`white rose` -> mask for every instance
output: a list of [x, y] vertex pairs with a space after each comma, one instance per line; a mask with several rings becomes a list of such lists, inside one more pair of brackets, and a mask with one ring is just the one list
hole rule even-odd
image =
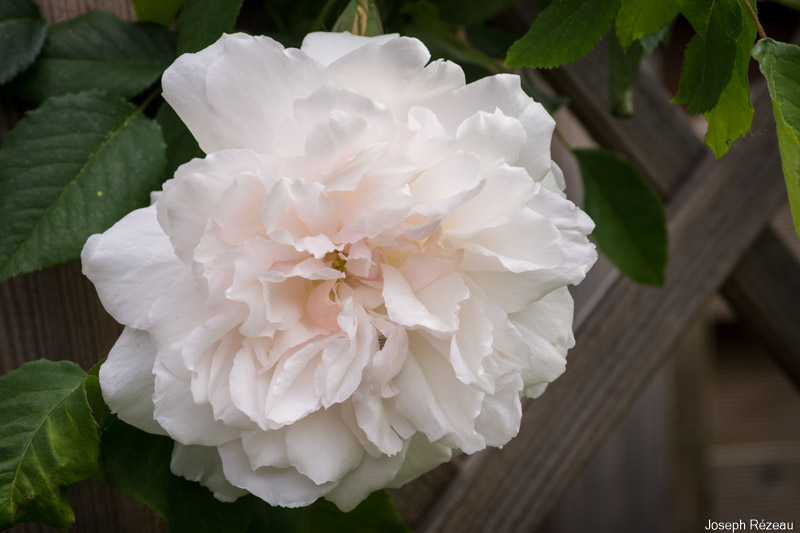
[[82, 253], [83, 267], [108, 311], [126, 327], [99, 374], [104, 398], [121, 419], [143, 430], [174, 438], [172, 472], [204, 484], [224, 501], [250, 492], [276, 506], [305, 506], [322, 496], [348, 511], [375, 489], [398, 486], [451, 458], [454, 449], [469, 453], [505, 443], [517, 433], [521, 415], [520, 395], [536, 396], [564, 370], [566, 352], [572, 345], [573, 303], [565, 285], [581, 281], [597, 256], [586, 237], [594, 223], [562, 194], [563, 178], [549, 156], [553, 119], [520, 89], [518, 76], [498, 75], [465, 85], [463, 70], [449, 61], [433, 61], [421, 41], [392, 35], [370, 38], [317, 32], [306, 37], [300, 50], [286, 48], [266, 37], [227, 35], [201, 53], [182, 55], [163, 75], [164, 95], [209, 155], [181, 166], [154, 205], [130, 213], [105, 233], [90, 237]]

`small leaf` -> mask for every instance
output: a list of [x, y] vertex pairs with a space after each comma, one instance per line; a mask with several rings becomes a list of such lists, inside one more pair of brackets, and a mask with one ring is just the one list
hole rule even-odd
[[133, 5], [137, 16], [140, 21], [148, 21], [157, 23], [167, 27], [171, 24], [180, 8], [183, 4], [185, 0], [132, 0]]
[[342, 512], [333, 504], [324, 500], [319, 500], [308, 507], [292, 509], [271, 506], [260, 500], [256, 500], [255, 510], [252, 523], [247, 533], [258, 533], [266, 531], [282, 531], [294, 533], [339, 533], [345, 531], [349, 533], [411, 533], [403, 523], [388, 495], [385, 491], [376, 491], [349, 513]]
[[160, 106], [155, 118], [162, 130], [167, 147], [166, 151], [167, 161], [165, 172], [165, 179], [172, 178], [176, 169], [184, 163], [194, 158], [201, 158], [205, 155], [188, 129], [168, 103], [164, 102]]
[[222, 34], [231, 32], [238, 16], [243, 0], [186, 0], [177, 22], [177, 29], [178, 35], [177, 48], [179, 54], [194, 52], [204, 49], [218, 40]]
[[216, 499], [209, 490], [199, 484], [171, 474], [170, 465], [174, 442], [168, 437], [149, 434], [122, 422], [115, 416], [111, 416], [107, 422], [101, 444], [101, 466], [104, 479], [120, 489], [128, 496], [151, 507], [166, 520], [170, 533], [214, 533], [222, 531], [229, 533], [245, 532], [250, 522], [254, 498], [250, 496], [241, 498], [233, 503], [225, 503]]
[[667, 256], [667, 238], [666, 221], [663, 209], [655, 193], [636, 169], [619, 155], [599, 149], [581, 149], [574, 152], [579, 164], [585, 191], [585, 210], [597, 224], [593, 235], [599, 248], [626, 276], [640, 283], [656, 285], [663, 285]]
[[631, 87], [636, 78], [643, 53], [643, 48], [639, 41], [635, 41], [627, 50], [623, 50], [615, 35], [608, 38], [609, 68], [609, 88], [610, 108], [613, 115], [620, 117], [630, 117], [633, 113], [633, 97]]
[[737, 50], [736, 40], [743, 28], [743, 19], [738, 0], [677, 0], [681, 8], [681, 12], [688, 20], [697, 34], [687, 45], [684, 67], [681, 76], [678, 95], [674, 98], [676, 102], [689, 104], [687, 111], [694, 114], [710, 111], [718, 102], [721, 94], [733, 74]]
[[623, 49], [626, 49], [635, 41], [656, 33], [671, 22], [678, 15], [679, 9], [674, 0], [621, 0], [621, 6], [616, 19], [616, 34]]
[[736, 42], [737, 48], [734, 73], [723, 91], [717, 104], [712, 110], [705, 113], [708, 128], [705, 138], [705, 142], [713, 151], [717, 158], [722, 157], [728, 150], [734, 141], [749, 131], [754, 113], [754, 109], [750, 102], [749, 80], [748, 71], [751, 58], [750, 54], [756, 35], [756, 25], [746, 12], [745, 8], [741, 5], [744, 27]]
[[165, 160], [165, 146], [158, 124], [145, 117], [133, 106], [119, 97], [96, 92], [53, 97], [38, 109], [27, 114], [10, 133], [0, 154], [0, 281], [18, 274], [77, 259], [86, 240], [91, 234], [103, 231], [133, 209], [147, 205], [150, 191], [160, 186]]
[[383, 35], [383, 29], [378, 9], [373, 0], [350, 0], [335, 23], [332, 29], [333, 32], [349, 32], [354, 35], [371, 36]]
[[153, 24], [128, 22], [106, 12], [91, 12], [81, 16], [50, 27], [41, 54], [32, 67], [17, 79], [12, 89], [22, 98], [36, 102], [41, 102], [51, 96], [96, 89], [129, 97], [135, 96], [154, 83], [175, 58], [175, 46], [173, 36], [164, 28]]
[[551, 68], [572, 62], [585, 55], [600, 42], [611, 24], [620, 7], [620, 0], [553, 0], [549, 6], [537, 16], [528, 32], [509, 49], [505, 64], [514, 67]]
[[22, 521], [36, 521], [45, 523], [66, 531], [74, 521], [74, 514], [66, 498], [66, 488], [94, 476], [97, 467], [98, 439], [96, 428], [83, 387], [85, 373], [75, 363], [40, 360], [28, 363], [0, 378], [0, 426], [3, 430], [0, 440], [0, 530]]
[[800, 48], [794, 45], [762, 38], [753, 48], [752, 55], [759, 62], [761, 71], [767, 79], [776, 125], [783, 172], [786, 184], [796, 232], [800, 238]]
[[43, 45], [47, 31], [47, 23], [40, 18], [39, 12], [35, 4], [29, 0], [3, 0], [0, 4], [0, 84], [5, 83], [24, 70], [33, 62]]

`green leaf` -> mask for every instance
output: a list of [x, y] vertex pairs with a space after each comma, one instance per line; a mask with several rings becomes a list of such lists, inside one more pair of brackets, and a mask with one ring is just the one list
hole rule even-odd
[[43, 45], [47, 31], [47, 23], [40, 18], [39, 12], [35, 4], [29, 0], [3, 0], [0, 4], [0, 84], [5, 83], [24, 70], [33, 62]]
[[177, 48], [179, 54], [194, 52], [204, 49], [218, 40], [223, 33], [228, 33], [232, 31], [242, 4], [243, 0], [186, 0], [177, 22], [177, 29], [178, 35]]
[[256, 498], [252, 496], [241, 497], [234, 502], [226, 503], [216, 499], [208, 489], [195, 482], [171, 475], [171, 478], [166, 519], [170, 533], [245, 533], [250, 523], [254, 505]]
[[610, 108], [613, 115], [620, 117], [630, 117], [633, 113], [633, 97], [631, 88], [636, 78], [643, 53], [643, 48], [640, 41], [636, 41], [624, 51], [615, 35], [608, 38], [609, 68], [609, 88]]
[[174, 443], [170, 438], [147, 433], [124, 423], [112, 415], [107, 421], [101, 444], [101, 463], [104, 479], [119, 488], [128, 496], [151, 507], [167, 521], [170, 533], [214, 533], [222, 531], [229, 533], [245, 532], [249, 524], [254, 498], [245, 496], [233, 503], [225, 503], [216, 499], [209, 490], [198, 484], [172, 474], [170, 468], [171, 457]]
[[92, 12], [50, 27], [41, 54], [32, 67], [17, 79], [12, 89], [22, 98], [38, 103], [52, 96], [97, 89], [129, 97], [138, 94], [158, 80], [164, 69], [171, 64], [175, 56], [175, 46], [173, 37], [166, 29], [155, 24], [127, 22], [107, 12]]
[[550, 68], [573, 62], [585, 55], [600, 42], [611, 24], [620, 7], [620, 0], [553, 0], [551, 4], [537, 16], [528, 32], [509, 49], [506, 59], [506, 65], [513, 67]]
[[797, 46], [768, 39], [760, 39], [753, 49], [752, 55], [759, 63], [761, 71], [766, 77], [775, 119], [783, 172], [786, 184], [796, 232], [800, 238], [800, 50]]
[[252, 523], [248, 533], [258, 533], [268, 531], [276, 531], [296, 533], [339, 533], [345, 531], [349, 533], [410, 533], [409, 529], [404, 525], [386, 491], [376, 491], [349, 513], [342, 512], [333, 504], [324, 500], [319, 500], [310, 506], [296, 509], [273, 507], [257, 499]]
[[701, 76], [706, 53], [705, 44], [701, 36], [696, 34], [690, 40], [684, 50], [684, 58], [678, 90], [672, 101], [676, 103], [689, 103], [694, 96]]
[[88, 403], [90, 407], [95, 420], [98, 426], [99, 431], [102, 432], [105, 422], [111, 413], [103, 398], [99, 380], [99, 369], [105, 361], [104, 359], [93, 365], [87, 373], [84, 383]]
[[137, 16], [140, 21], [148, 21], [157, 23], [169, 27], [185, 0], [132, 0], [133, 5]]
[[616, 20], [616, 34], [623, 49], [627, 49], [633, 42], [649, 35], [654, 34], [666, 26], [678, 15], [679, 9], [674, 0], [621, 0], [621, 5]]
[[167, 146], [167, 161], [165, 172], [166, 179], [173, 177], [175, 170], [182, 164], [194, 158], [201, 158], [205, 155], [188, 129], [168, 103], [164, 102], [160, 106], [155, 118], [162, 130]]
[[597, 224], [593, 234], [599, 248], [626, 276], [640, 283], [656, 285], [663, 285], [667, 256], [667, 238], [666, 221], [663, 209], [654, 191], [645, 181], [637, 169], [619, 155], [599, 149], [581, 149], [574, 152], [579, 164], [585, 191], [585, 210]]
[[740, 6], [745, 26], [736, 41], [737, 48], [734, 72], [720, 96], [718, 103], [712, 110], [705, 113], [708, 128], [705, 138], [705, 142], [713, 151], [717, 159], [722, 157], [728, 150], [734, 141], [749, 131], [754, 113], [754, 109], [750, 102], [749, 80], [748, 71], [751, 58], [750, 54], [756, 35], [756, 25], [745, 10], [744, 6]]
[[3, 429], [0, 439], [0, 530], [22, 521], [39, 521], [66, 531], [74, 521], [74, 514], [66, 498], [67, 488], [94, 475], [97, 467], [98, 436], [83, 386], [85, 374], [75, 363], [40, 360], [28, 363], [0, 378], [0, 425]]
[[383, 34], [383, 29], [378, 9], [373, 0], [350, 0], [335, 23], [332, 29], [333, 32], [349, 32], [355, 35], [370, 36], [377, 36]]
[[146, 433], [123, 422], [112, 414], [106, 421], [100, 448], [100, 465], [103, 478], [109, 483], [119, 488], [129, 497], [147, 505], [163, 517], [167, 516], [168, 499], [171, 479], [170, 462], [174, 443], [170, 438]]
[[743, 19], [738, 0], [677, 0], [683, 14], [690, 23], [697, 34], [687, 45], [684, 66], [681, 76], [678, 93], [674, 101], [688, 104], [688, 112], [696, 114], [706, 112], [714, 108], [733, 73], [737, 52], [737, 39], [743, 28]]
[[165, 160], [165, 145], [158, 125], [120, 97], [97, 92], [53, 97], [38, 109], [27, 114], [10, 133], [0, 154], [0, 281], [22, 272], [29, 272], [78, 258], [85, 241], [91, 234], [103, 231], [133, 209], [147, 205], [150, 191], [160, 186]]

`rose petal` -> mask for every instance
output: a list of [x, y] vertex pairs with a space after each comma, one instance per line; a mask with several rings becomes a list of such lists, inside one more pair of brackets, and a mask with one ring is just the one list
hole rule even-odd
[[318, 411], [294, 423], [286, 428], [286, 444], [290, 462], [301, 473], [307, 476], [319, 485], [329, 482], [336, 482], [360, 463], [364, 454], [364, 449], [344, 423], [337, 407], [322, 411]]
[[412, 105], [422, 99], [434, 96], [464, 85], [464, 74], [459, 66], [447, 61], [435, 61], [429, 64], [430, 54], [426, 48], [419, 40], [405, 37], [399, 37], [385, 42], [373, 41], [332, 62], [327, 69], [335, 86], [343, 88], [350, 88], [387, 106], [396, 117], [404, 117]]
[[[557, 289], [520, 311], [509, 315], [509, 320], [519, 331], [534, 357], [533, 361], [527, 362], [522, 374], [526, 390], [539, 384], [545, 384], [553, 381], [566, 369], [566, 351], [574, 345], [574, 339], [572, 331], [573, 311], [573, 301], [566, 286]], [[544, 391], [544, 387], [538, 387], [529, 391], [537, 396]]]
[[225, 477], [222, 466], [222, 462], [217, 448], [204, 446], [185, 446], [175, 442], [171, 459], [170, 466], [172, 473], [192, 481], [198, 482], [211, 490], [216, 498], [224, 502], [232, 502], [242, 496], [246, 495], [247, 491], [230, 484]]
[[399, 37], [399, 34], [388, 34], [372, 37], [354, 35], [348, 32], [335, 33], [325, 32], [317, 32], [309, 34], [304, 38], [300, 49], [310, 57], [325, 66], [363, 46], [372, 43], [382, 44]]
[[176, 377], [158, 358], [154, 366], [155, 380], [155, 392], [153, 398], [155, 419], [167, 432], [175, 440], [186, 445], [216, 446], [225, 442], [238, 438], [239, 430], [214, 419], [213, 411], [210, 405], [198, 405], [193, 401], [189, 382]]
[[541, 181], [551, 168], [550, 143], [555, 122], [539, 103], [535, 102], [522, 91], [519, 76], [508, 74], [498, 74], [474, 82], [445, 94], [439, 95], [426, 103], [437, 115], [445, 128], [454, 136], [460, 125], [478, 112], [494, 113], [497, 108], [507, 117], [513, 117], [519, 120], [525, 130], [528, 145], [537, 149], [522, 150], [517, 160], [508, 160], [507, 163], [524, 167], [535, 181]]
[[484, 438], [474, 430], [475, 420], [480, 413], [484, 394], [460, 382], [440, 350], [434, 346], [436, 340], [415, 332], [410, 332], [409, 337], [410, 347], [408, 357], [402, 371], [397, 375], [396, 382], [400, 391], [395, 401], [398, 412], [410, 420], [432, 442], [438, 441], [448, 446], [460, 449], [467, 453], [473, 453], [485, 447]]
[[151, 324], [149, 313], [155, 301], [177, 278], [184, 267], [175, 254], [167, 236], [158, 224], [155, 205], [133, 211], [124, 217], [104, 233], [91, 236], [81, 252], [82, 271], [94, 284], [104, 308], [119, 322], [138, 329], [147, 329]]
[[318, 498], [329, 492], [333, 487], [335, 483], [327, 483], [319, 485], [293, 468], [284, 468], [264, 467], [252, 469], [247, 455], [243, 449], [241, 440], [234, 440], [218, 447], [226, 479], [233, 485], [244, 489], [273, 505], [288, 507], [297, 507], [308, 506]]
[[102, 385], [103, 398], [113, 413], [117, 414], [121, 420], [149, 433], [164, 435], [168, 434], [154, 419], [152, 398], [155, 391], [153, 369], [156, 357], [156, 347], [152, 344], [149, 333], [126, 326], [121, 335], [112, 348], [105, 363], [101, 366], [99, 375]]
[[327, 81], [327, 75], [321, 65], [298, 50], [292, 49], [284, 50], [283, 46], [267, 36], [224, 35], [211, 46], [195, 54], [182, 54], [162, 76], [163, 95], [190, 130], [206, 153], [227, 149], [249, 148], [261, 153], [272, 153], [271, 148], [279, 134], [279, 124], [291, 113], [291, 104], [295, 99], [307, 97], [315, 89]]

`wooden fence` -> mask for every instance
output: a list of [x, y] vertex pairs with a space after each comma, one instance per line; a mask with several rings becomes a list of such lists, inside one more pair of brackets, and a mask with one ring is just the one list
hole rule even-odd
[[[613, 271], [590, 275], [575, 318], [577, 345], [569, 354], [567, 371], [538, 400], [525, 403], [520, 435], [501, 450], [493, 449], [454, 461], [392, 493], [409, 524], [420, 533], [535, 532], [571, 484], [716, 293], [721, 291], [737, 313], [762, 333], [792, 379], [800, 385], [800, 329], [795, 325], [800, 312], [800, 265], [767, 224], [785, 194], [769, 100], [764, 87], [754, 90], [755, 119], [751, 133], [718, 162], [692, 131], [685, 116], [654, 77], [641, 71], [634, 88], [636, 112], [631, 120], [611, 118], [605, 92], [607, 73], [604, 53], [598, 50], [574, 65], [546, 73], [547, 82], [572, 100], [571, 109], [598, 144], [625, 155], [644, 173], [666, 204], [670, 240], [666, 287], [652, 288], [634, 284]], [[66, 265], [43, 272], [22, 276], [0, 285], [0, 374], [38, 357], [74, 360], [86, 368], [105, 355], [121, 329], [102, 309], [90, 283], [81, 276], [78, 265]], [[73, 531], [146, 533], [165, 529], [154, 513], [96, 480], [75, 488], [70, 496], [79, 518]], [[132, 16], [128, 0], [38, 0], [44, 15], [53, 23], [92, 8], [111, 9], [122, 16]], [[0, 136], [16, 118], [0, 101]], [[19, 525], [14, 532], [54, 531], [46, 526]]]

